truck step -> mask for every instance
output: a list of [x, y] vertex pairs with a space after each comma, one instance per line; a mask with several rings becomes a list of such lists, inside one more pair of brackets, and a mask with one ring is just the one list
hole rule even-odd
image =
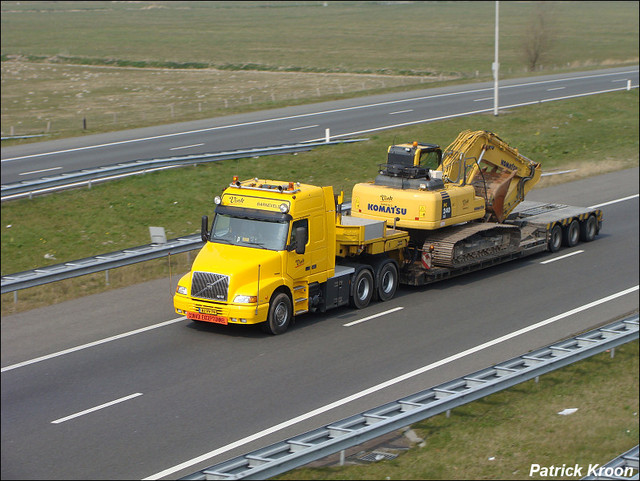
[[294, 315], [296, 316], [302, 314], [307, 313], [308, 311], [307, 309], [303, 309], [303, 310], [296, 311]]

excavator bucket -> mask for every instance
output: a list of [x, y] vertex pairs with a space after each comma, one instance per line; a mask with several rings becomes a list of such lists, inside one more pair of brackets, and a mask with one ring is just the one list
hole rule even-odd
[[483, 172], [477, 177], [477, 181], [473, 183], [476, 191], [476, 194], [487, 199], [486, 212], [492, 215], [497, 222], [502, 222], [506, 217], [504, 210], [504, 202], [512, 180], [516, 175], [517, 171], [510, 171], [509, 170], [493, 173]]

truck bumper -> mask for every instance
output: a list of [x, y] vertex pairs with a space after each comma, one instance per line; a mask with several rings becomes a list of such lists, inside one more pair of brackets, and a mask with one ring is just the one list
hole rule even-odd
[[218, 324], [255, 324], [266, 321], [269, 307], [267, 303], [258, 306], [257, 313], [255, 304], [230, 304], [210, 302], [204, 302], [179, 294], [174, 294], [174, 308], [177, 314], [183, 315], [190, 319]]

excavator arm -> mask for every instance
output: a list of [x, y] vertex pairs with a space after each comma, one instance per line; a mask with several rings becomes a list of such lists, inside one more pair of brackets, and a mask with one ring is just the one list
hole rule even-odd
[[531, 189], [540, 179], [541, 167], [539, 163], [535, 162], [520, 154], [517, 148], [511, 147], [495, 134], [487, 131], [471, 131], [467, 130], [460, 133], [444, 152], [441, 167], [445, 183], [452, 183], [460, 185], [473, 185], [477, 195], [485, 199], [487, 218], [501, 223], [524, 198]]

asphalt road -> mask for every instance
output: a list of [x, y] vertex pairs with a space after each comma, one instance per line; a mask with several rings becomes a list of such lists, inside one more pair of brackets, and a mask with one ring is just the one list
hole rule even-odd
[[[314, 140], [324, 140], [328, 128], [332, 139], [364, 137], [373, 132], [401, 126], [478, 113], [494, 112], [493, 83], [475, 83], [463, 85], [389, 94], [293, 107], [126, 131], [6, 147], [1, 151], [1, 172], [3, 185], [134, 160], [144, 160], [288, 144]], [[505, 80], [500, 82], [498, 100], [502, 109], [626, 89], [630, 80], [632, 88], [638, 88], [638, 66], [631, 67]]]
[[[178, 278], [159, 280], [2, 318], [1, 479], [104, 479], [179, 478], [210, 465], [408, 395], [603, 324], [638, 309], [638, 167], [530, 192], [527, 199], [583, 206], [602, 206], [605, 226], [596, 240], [554, 253], [544, 253], [422, 288], [401, 287], [396, 297], [387, 303], [373, 303], [361, 311], [346, 308], [301, 317], [293, 328], [282, 336], [267, 336], [254, 326], [198, 326], [173, 314], [170, 296]], [[400, 382], [397, 377], [504, 335], [591, 303], [593, 307]], [[351, 327], [346, 323], [397, 308], [402, 308]], [[350, 401], [346, 398], [388, 381], [389, 385]], [[613, 294], [621, 294], [614, 301], [598, 302]]]

